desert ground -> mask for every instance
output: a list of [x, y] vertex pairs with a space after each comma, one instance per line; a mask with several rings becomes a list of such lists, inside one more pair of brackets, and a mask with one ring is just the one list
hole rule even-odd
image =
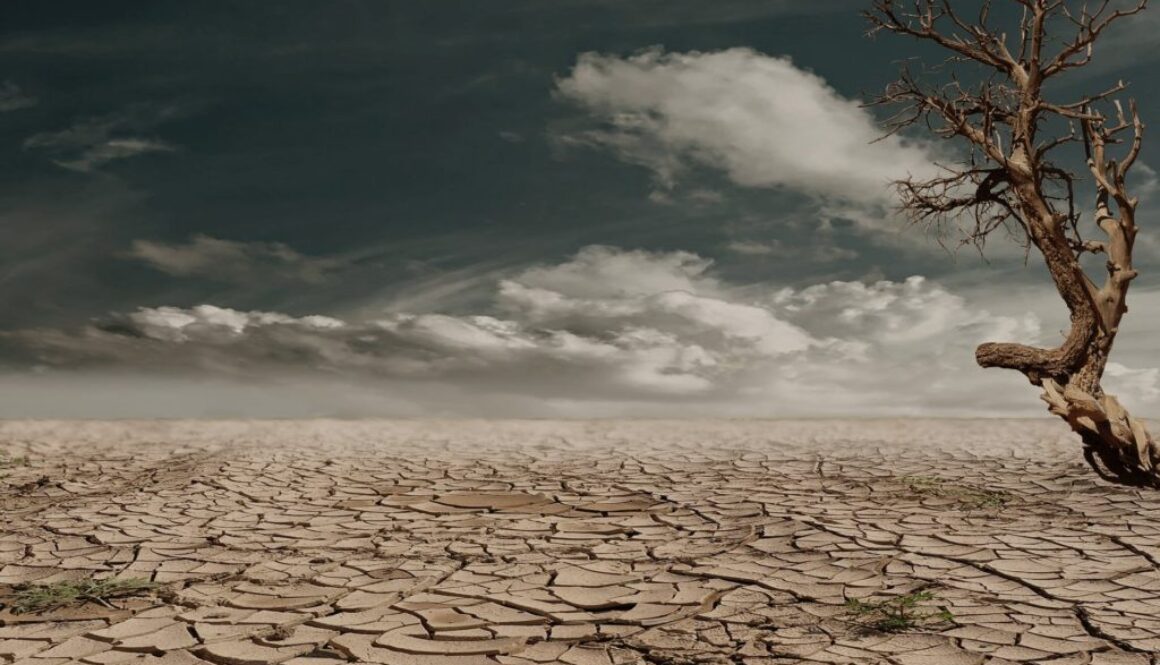
[[[1089, 472], [1065, 426], [1052, 421], [865, 420], [849, 421], [415, 421], [141, 422], [7, 422], [0, 425], [0, 445], [8, 458], [0, 482], [0, 663], [335, 665], [348, 662], [412, 665], [893, 663], [899, 665], [1036, 664], [1160, 664], [1160, 493], [1112, 486]], [[28, 594], [105, 577], [141, 581], [136, 591], [35, 607]]]

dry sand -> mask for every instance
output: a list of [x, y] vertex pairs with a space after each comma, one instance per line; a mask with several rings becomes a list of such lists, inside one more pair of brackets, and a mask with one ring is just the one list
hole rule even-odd
[[[146, 597], [24, 615], [0, 609], [0, 663], [327, 664], [354, 662], [408, 665], [889, 663], [923, 665], [1026, 662], [1099, 665], [1160, 663], [1160, 494], [1109, 486], [1085, 469], [1070, 435], [1054, 421], [551, 421], [9, 422], [0, 424], [1, 449], [29, 460], [0, 471], [0, 604], [13, 601], [18, 585], [113, 575], [148, 578], [165, 586]], [[909, 630], [890, 634], [875, 627], [876, 613], [851, 613], [848, 600], [886, 601], [927, 590]]]

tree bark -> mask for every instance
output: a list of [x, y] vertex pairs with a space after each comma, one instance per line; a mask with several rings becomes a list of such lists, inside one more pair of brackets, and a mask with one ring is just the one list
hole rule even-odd
[[[1132, 265], [1137, 199], [1129, 194], [1125, 179], [1140, 153], [1144, 127], [1134, 101], [1127, 112], [1115, 97], [1126, 88], [1123, 82], [1068, 103], [1055, 102], [1044, 94], [1046, 81], [1091, 63], [1095, 43], [1111, 24], [1144, 11], [1149, 0], [1138, 0], [1118, 8], [1103, 0], [1092, 5], [1042, 0], [1014, 0], [1023, 9], [1016, 40], [989, 21], [991, 0], [984, 0], [975, 23], [947, 0], [876, 0], [867, 15], [875, 31], [884, 30], [935, 44], [952, 54], [938, 69], [969, 63], [985, 71], [981, 84], [966, 86], [954, 73], [938, 87], [921, 84], [906, 70], [876, 103], [902, 107], [887, 123], [892, 133], [922, 123], [939, 137], [967, 142], [972, 153], [947, 175], [920, 181], [910, 178], [898, 182], [903, 209], [913, 221], [932, 225], [957, 224], [964, 215], [975, 222], [965, 239], [980, 246], [994, 230], [1014, 227], [1039, 251], [1070, 316], [1070, 330], [1058, 348], [1041, 348], [1015, 343], [986, 343], [975, 350], [978, 365], [1018, 370], [1042, 390], [1050, 411], [1065, 419], [1083, 441], [1086, 460], [1103, 476], [1121, 482], [1160, 488], [1160, 449], [1142, 421], [1129, 415], [1116, 398], [1104, 392], [1101, 382], [1126, 305], [1129, 286], [1137, 275]], [[1089, 224], [1076, 211], [1076, 174], [1052, 161], [1052, 150], [1082, 142], [1096, 197], [1092, 220], [1102, 239], [1092, 240], [1080, 228]], [[1107, 255], [1107, 274], [1100, 286], [1084, 270], [1080, 259], [1086, 253]], [[1049, 38], [1048, 27], [1071, 26], [1072, 35], [1061, 40]], [[1069, 125], [1066, 133], [1052, 129], [1049, 118]]]
[[1102, 476], [1117, 483], [1160, 488], [1160, 445], [1151, 435], [1143, 421], [1130, 415], [1117, 398], [1103, 391], [1101, 382], [1122, 316], [1127, 310], [1125, 301], [1129, 283], [1135, 275], [1130, 266], [1130, 243], [1116, 246], [1114, 238], [1128, 226], [1133, 230], [1134, 202], [1126, 201], [1120, 219], [1107, 216], [1102, 225], [1114, 240], [1109, 250], [1109, 280], [1101, 290], [1093, 287], [1062, 237], [1033, 232], [1032, 240], [1041, 251], [1058, 290], [1071, 311], [1071, 326], [1064, 344], [1055, 349], [1043, 349], [1011, 343], [986, 343], [977, 348], [976, 359], [981, 366], [1014, 369], [1023, 372], [1033, 384], [1043, 387], [1042, 399], [1047, 403], [1049, 411], [1063, 418], [1083, 442], [1085, 460]]
[[[1043, 349], [1011, 343], [986, 343], [977, 348], [976, 361], [983, 367], [1000, 367], [1022, 371], [1032, 383], [1044, 388], [1043, 398], [1050, 412], [1062, 417], [1083, 441], [1085, 459], [1102, 477], [1119, 483], [1160, 488], [1160, 446], [1152, 437], [1143, 421], [1130, 415], [1115, 397], [1103, 391], [1101, 382], [1122, 316], [1127, 312], [1126, 299], [1129, 286], [1136, 273], [1131, 266], [1131, 250], [1136, 231], [1134, 220], [1136, 200], [1127, 196], [1117, 167], [1101, 163], [1090, 162], [1097, 181], [1099, 200], [1096, 213], [1097, 223], [1109, 238], [1102, 246], [1108, 255], [1108, 279], [1102, 288], [1097, 288], [1084, 271], [1060, 226], [1061, 218], [1050, 213], [1040, 192], [1035, 187], [1015, 188], [1029, 223], [1030, 240], [1040, 251], [1058, 291], [1070, 310], [1071, 327], [1064, 343], [1056, 349]], [[1102, 141], [1094, 129], [1087, 128], [1097, 145], [1097, 155], [1102, 159]], [[1107, 203], [1109, 196], [1115, 196], [1120, 215], [1111, 215]]]

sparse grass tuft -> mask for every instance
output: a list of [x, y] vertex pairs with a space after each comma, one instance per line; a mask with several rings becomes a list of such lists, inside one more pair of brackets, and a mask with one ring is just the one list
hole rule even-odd
[[12, 613], [36, 613], [49, 611], [72, 605], [80, 605], [91, 602], [112, 608], [110, 601], [114, 599], [144, 595], [158, 588], [160, 584], [141, 578], [107, 578], [98, 580], [93, 579], [72, 581], [66, 581], [43, 585], [28, 585], [17, 588], [11, 607]]
[[11, 456], [4, 452], [0, 452], [0, 470], [20, 466], [24, 466], [28, 464], [28, 460], [27, 456]]
[[953, 499], [961, 506], [967, 509], [995, 509], [1004, 507], [1012, 498], [1010, 494], [1001, 491], [983, 490], [977, 488], [949, 483], [940, 478], [929, 476], [904, 476], [899, 478], [900, 482], [907, 486], [912, 493], [919, 495], [945, 497]]
[[879, 601], [866, 601], [855, 599], [849, 599], [846, 604], [847, 612], [856, 624], [866, 630], [876, 632], [903, 632], [953, 621], [953, 615], [944, 608], [929, 608], [921, 604], [936, 600], [935, 594], [928, 590], [920, 590], [908, 594]]
[[945, 484], [944, 480], [940, 478], [931, 476], [902, 476], [898, 480], [916, 492], [923, 493], [940, 488]]

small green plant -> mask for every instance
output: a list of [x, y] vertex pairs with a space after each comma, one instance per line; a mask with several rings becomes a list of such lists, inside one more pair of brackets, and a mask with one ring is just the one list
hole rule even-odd
[[0, 452], [0, 469], [4, 469], [19, 466], [24, 466], [28, 464], [28, 460], [27, 456], [11, 456], [6, 453]]
[[953, 621], [953, 615], [944, 608], [931, 608], [921, 605], [936, 600], [935, 594], [928, 590], [920, 590], [904, 595], [878, 601], [866, 601], [850, 598], [846, 604], [847, 614], [852, 617], [852, 621], [864, 629], [875, 632], [902, 632], [924, 627]]
[[16, 614], [45, 612], [72, 605], [80, 605], [91, 602], [112, 608], [110, 601], [114, 599], [144, 595], [158, 588], [158, 583], [140, 578], [107, 578], [98, 580], [94, 579], [58, 582], [44, 585], [26, 585], [18, 588], [11, 603], [11, 611]]
[[899, 478], [899, 481], [911, 488], [915, 492], [922, 493], [930, 491], [934, 491], [942, 487], [945, 483], [944, 479], [930, 476], [904, 476]]
[[996, 509], [1005, 506], [1012, 498], [1010, 494], [1000, 491], [982, 490], [972, 487], [948, 483], [940, 478], [928, 476], [903, 476], [898, 479], [903, 484], [913, 493], [919, 495], [945, 497], [953, 499], [961, 506], [967, 509]]

